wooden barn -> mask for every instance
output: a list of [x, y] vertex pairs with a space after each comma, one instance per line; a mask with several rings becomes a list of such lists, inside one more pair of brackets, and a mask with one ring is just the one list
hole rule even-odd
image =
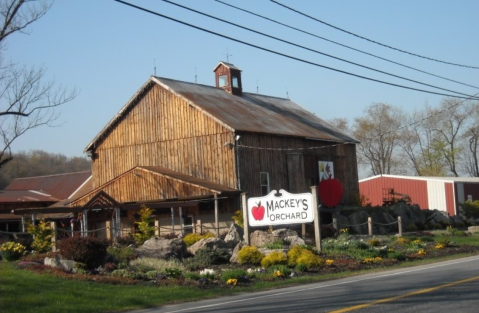
[[423, 209], [435, 209], [447, 212], [451, 217], [458, 214], [459, 204], [469, 200], [474, 201], [479, 199], [479, 178], [469, 177], [420, 177], [406, 176], [381, 175], [359, 180], [359, 186], [360, 194], [366, 197], [372, 206], [379, 206], [385, 204], [393, 203], [397, 201], [404, 201], [419, 205]]
[[247, 193], [248, 197], [265, 195], [272, 190], [284, 189], [293, 192], [310, 192], [310, 186], [319, 184], [318, 161], [328, 161], [334, 163], [334, 176], [342, 182], [345, 191], [342, 200], [344, 204], [353, 203], [359, 192], [355, 140], [289, 99], [242, 92], [241, 70], [229, 63], [221, 62], [214, 69], [216, 86], [209, 86], [152, 76], [145, 83], [86, 147], [85, 152], [91, 157], [93, 178], [93, 191], [67, 205], [94, 212], [103, 207], [104, 213], [90, 213], [89, 218], [90, 227], [101, 227], [104, 222], [109, 220], [124, 233], [134, 233], [135, 211], [142, 205], [155, 209], [161, 232], [194, 230], [199, 219], [205, 229], [225, 229], [231, 222], [233, 213], [241, 208], [240, 193]]

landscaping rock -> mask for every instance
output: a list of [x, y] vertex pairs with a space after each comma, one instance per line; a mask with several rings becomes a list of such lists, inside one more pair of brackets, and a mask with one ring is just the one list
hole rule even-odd
[[44, 261], [44, 265], [56, 268], [59, 268], [65, 271], [75, 273], [76, 271], [77, 266], [75, 261], [71, 260], [61, 259], [57, 257], [53, 258], [46, 257]]
[[247, 245], [245, 241], [242, 241], [238, 243], [233, 250], [232, 255], [230, 259], [230, 262], [233, 263], [238, 263], [238, 253], [244, 246], [248, 246]]
[[181, 259], [186, 256], [187, 252], [186, 246], [183, 240], [179, 238], [171, 239], [163, 239], [151, 238], [144, 243], [140, 248], [135, 249], [135, 253], [140, 257], [149, 257], [161, 259], [169, 259], [172, 257], [176, 258]]
[[230, 241], [226, 242], [225, 240], [218, 238], [205, 238], [200, 240], [191, 246], [187, 248], [188, 252], [194, 255], [195, 255], [198, 250], [203, 249], [209, 249], [213, 250], [220, 249], [226, 249], [231, 251], [235, 246], [237, 244], [233, 241]]
[[363, 211], [359, 211], [354, 213], [349, 216], [350, 225], [353, 225], [349, 227], [356, 233], [359, 234], [367, 234], [368, 232], [368, 226], [367, 224], [368, 216], [367, 212]]
[[420, 225], [424, 225], [426, 222], [426, 217], [424, 213], [417, 205], [409, 206], [403, 202], [399, 202], [391, 207], [396, 215], [401, 217], [403, 228], [403, 230], [407, 230], [410, 226], [414, 224], [415, 226]]
[[266, 245], [264, 244], [269, 244], [274, 242], [275, 241], [275, 237], [270, 233], [265, 231], [257, 230], [250, 234], [250, 245], [253, 246], [260, 247]]
[[234, 242], [235, 245], [243, 240], [244, 240], [244, 232], [243, 228], [238, 225], [233, 223], [230, 228], [224, 240], [226, 242]]
[[378, 234], [380, 235], [398, 231], [398, 227], [397, 220], [390, 214], [386, 212], [380, 211], [374, 211], [371, 215], [371, 216], [373, 223], [373, 234]]
[[290, 242], [289, 243], [291, 247], [297, 245], [305, 245], [305, 241], [300, 237], [297, 235], [293, 236], [288, 236], [283, 239], [288, 242]]
[[435, 224], [450, 225], [451, 223], [451, 221], [449, 217], [447, 212], [437, 210], [433, 210], [433, 213], [428, 217], [427, 221], [428, 223], [433, 225]]
[[287, 253], [288, 249], [272, 249], [262, 248], [258, 248], [258, 251], [262, 253], [266, 256], [272, 253], [273, 252], [280, 252], [287, 256]]

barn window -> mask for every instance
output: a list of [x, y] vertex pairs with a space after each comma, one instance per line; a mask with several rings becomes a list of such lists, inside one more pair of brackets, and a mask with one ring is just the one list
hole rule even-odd
[[239, 88], [239, 84], [238, 77], [234, 76], [232, 78], [232, 87], [237, 88]]
[[227, 75], [220, 75], [218, 78], [218, 86], [221, 87], [228, 86], [228, 79]]
[[269, 194], [270, 190], [270, 186], [269, 173], [267, 172], [260, 172], [260, 176], [261, 194], [262, 196]]

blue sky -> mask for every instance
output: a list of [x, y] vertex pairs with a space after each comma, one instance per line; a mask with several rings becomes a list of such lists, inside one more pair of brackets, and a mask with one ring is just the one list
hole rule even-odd
[[[24, 135], [12, 144], [13, 151], [27, 151], [35, 149], [72, 156], [83, 156], [83, 149], [153, 73], [155, 64], [157, 76], [192, 82], [208, 85], [214, 85], [213, 68], [229, 54], [229, 62], [242, 69], [243, 89], [247, 92], [256, 92], [257, 86], [260, 94], [282, 97], [288, 96], [295, 102], [324, 119], [343, 117], [351, 120], [362, 115], [365, 108], [375, 102], [387, 103], [409, 111], [422, 108], [426, 103], [437, 107], [443, 97], [389, 86], [368, 81], [289, 59], [208, 34], [171, 21], [142, 12], [111, 0], [57, 0], [46, 16], [31, 26], [29, 35], [16, 34], [9, 39], [5, 57], [19, 64], [30, 66], [46, 66], [48, 79], [79, 91], [77, 99], [61, 107], [61, 126], [38, 128]], [[365, 1], [279, 0], [278, 1], [336, 26], [385, 44], [436, 59], [479, 67], [479, 42], [478, 30], [479, 0], [444, 1], [440, 0]], [[212, 0], [174, 0], [178, 3], [334, 56], [426, 83], [468, 94], [476, 94], [479, 90], [417, 72], [308, 36], [236, 10]], [[283, 8], [267, 0], [223, 0], [223, 1], [358, 49], [422, 70], [479, 87], [479, 70], [453, 66], [427, 60], [382, 47], [318, 23]], [[244, 41], [315, 63], [364, 76], [421, 89], [433, 89], [377, 73], [281, 43], [173, 6], [160, 0], [130, 0], [135, 4], [174, 18]]]

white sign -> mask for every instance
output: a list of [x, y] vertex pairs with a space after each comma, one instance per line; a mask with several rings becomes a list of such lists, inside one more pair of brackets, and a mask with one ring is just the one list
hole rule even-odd
[[312, 193], [293, 194], [289, 193], [282, 189], [280, 189], [278, 197], [276, 190], [271, 191], [268, 195], [261, 197], [249, 198], [247, 202], [248, 218], [250, 226], [262, 226], [288, 224], [306, 223], [314, 221], [314, 214], [312, 204]]

